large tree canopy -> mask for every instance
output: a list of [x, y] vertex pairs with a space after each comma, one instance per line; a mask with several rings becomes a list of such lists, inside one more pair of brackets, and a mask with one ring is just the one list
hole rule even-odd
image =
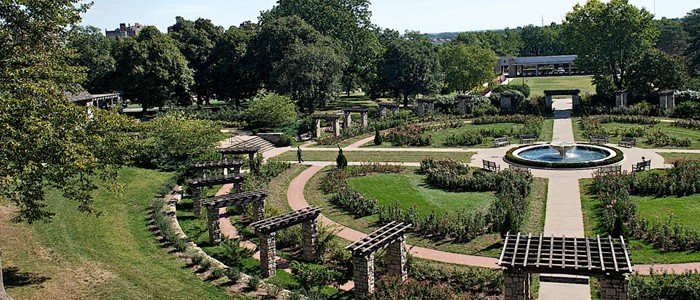
[[596, 0], [589, 0], [585, 5], [575, 4], [573, 11], [568, 13], [563, 24], [563, 35], [568, 47], [578, 56], [577, 63], [578, 67], [593, 74], [598, 79], [611, 78], [618, 89], [625, 88], [629, 78], [628, 70], [631, 64], [635, 61], [648, 49], [654, 45], [658, 36], [658, 31], [653, 22], [653, 15], [643, 8], [639, 9], [632, 5], [626, 0], [612, 0], [607, 3]]
[[685, 31], [690, 34], [690, 42], [689, 46], [687, 50], [687, 56], [689, 60], [691, 73], [696, 76], [700, 75], [700, 8], [697, 8], [688, 13], [686, 17], [683, 20], [683, 24]]
[[257, 30], [255, 24], [249, 23], [244, 23], [239, 27], [231, 26], [217, 43], [212, 52], [212, 72], [214, 92], [220, 99], [227, 100], [234, 100], [236, 106], [240, 106], [240, 101], [253, 96], [258, 92], [263, 78], [255, 68], [256, 64], [252, 42], [254, 40]]
[[50, 218], [53, 214], [46, 210], [44, 187], [49, 186], [62, 190], [65, 197], [77, 201], [79, 211], [93, 212], [91, 192], [96, 188], [95, 180], [98, 175], [107, 182], [116, 182], [117, 170], [133, 156], [134, 140], [126, 132], [135, 122], [118, 115], [116, 111], [90, 110], [72, 104], [63, 93], [85, 78], [84, 68], [74, 65], [75, 57], [73, 49], [65, 46], [67, 39], [66, 29], [80, 22], [80, 14], [88, 7], [75, 0], [65, 1], [3, 1], [0, 5], [0, 121], [0, 201], [12, 201], [19, 209], [19, 213], [14, 220], [32, 222]]
[[530, 25], [524, 27], [520, 33], [523, 44], [523, 46], [520, 50], [520, 56], [540, 56], [561, 55], [566, 54], [563, 40], [561, 38], [561, 26], [553, 23], [549, 26], [541, 27]]
[[633, 63], [630, 68], [630, 78], [628, 84], [628, 88], [634, 97], [651, 99], [656, 91], [680, 89], [683, 85], [684, 81], [687, 77], [684, 63], [681, 58], [672, 56], [658, 49], [651, 48], [644, 53], [641, 58]]
[[678, 20], [674, 20], [663, 18], [660, 20], [655, 21], [660, 33], [659, 39], [656, 43], [656, 47], [661, 50], [670, 55], [677, 56], [684, 56], [688, 47], [689, 35], [683, 28], [682, 23]]
[[81, 66], [85, 68], [88, 76], [83, 84], [84, 88], [93, 93], [100, 93], [112, 91], [113, 87], [112, 81], [115, 69], [115, 61], [111, 54], [112, 43], [113, 39], [108, 38], [102, 33], [100, 29], [92, 26], [76, 26], [70, 30], [67, 46], [71, 48], [75, 51], [76, 55], [73, 60], [73, 64]]
[[449, 91], [467, 92], [472, 90], [493, 79], [495, 66], [498, 58], [494, 52], [489, 49], [485, 49], [478, 46], [469, 46], [459, 43], [454, 43], [442, 47], [439, 52], [440, 64], [443, 70], [445, 77], [445, 81]]

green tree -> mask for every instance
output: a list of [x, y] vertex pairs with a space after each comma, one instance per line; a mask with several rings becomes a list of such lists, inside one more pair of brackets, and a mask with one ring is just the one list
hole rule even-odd
[[680, 58], [671, 56], [663, 51], [653, 48], [646, 51], [639, 60], [632, 64], [630, 68], [630, 78], [628, 84], [628, 89], [634, 97], [651, 99], [655, 91], [680, 89], [687, 77], [684, 63]]
[[215, 46], [223, 34], [224, 30], [221, 26], [216, 26], [208, 19], [199, 18], [195, 21], [186, 20], [178, 16], [175, 23], [170, 29], [169, 35], [175, 40], [180, 51], [188, 61], [188, 66], [192, 69], [194, 73], [193, 77], [194, 81], [193, 89], [196, 93], [198, 106], [205, 102], [208, 104], [214, 92], [212, 68], [214, 62], [211, 58], [212, 52]]
[[599, 80], [605, 77], [611, 77], [617, 89], [625, 88], [629, 78], [628, 70], [631, 64], [637, 60], [646, 50], [653, 46], [658, 36], [658, 31], [653, 22], [653, 15], [643, 8], [639, 9], [632, 5], [626, 0], [612, 0], [607, 3], [596, 0], [590, 0], [583, 6], [577, 4], [567, 15], [563, 25], [563, 35], [568, 47], [578, 55], [576, 63], [579, 68], [593, 74], [595, 78]]
[[75, 1], [3, 1], [0, 5], [0, 97], [0, 133], [2, 144], [0, 152], [0, 198], [14, 203], [20, 210], [14, 220], [31, 222], [48, 219], [54, 214], [46, 210], [44, 187], [53, 187], [61, 190], [66, 198], [77, 202], [79, 210], [95, 214], [91, 192], [96, 189], [96, 180], [102, 179], [108, 186], [115, 187], [117, 172], [134, 155], [135, 139], [128, 134], [136, 123], [111, 111], [74, 106], [65, 96], [65, 92], [85, 79], [85, 68], [74, 65], [75, 60], [74, 49], [64, 46], [68, 38], [66, 30], [80, 21], [80, 16], [89, 6]]
[[680, 20], [673, 20], [665, 18], [655, 21], [660, 33], [658, 41], [656, 43], [656, 48], [657, 48], [672, 56], [684, 56], [688, 47], [689, 35], [684, 30]]
[[295, 121], [297, 117], [296, 107], [293, 101], [287, 97], [272, 93], [269, 93], [264, 95], [260, 95], [254, 98], [244, 112], [245, 118], [250, 125], [256, 128], [281, 126]]
[[193, 82], [192, 71], [187, 65], [187, 61], [178, 49], [174, 40], [161, 32], [155, 27], [149, 26], [142, 30], [136, 39], [128, 38], [119, 44], [117, 59], [117, 70], [118, 84], [125, 97], [132, 99], [141, 104], [144, 110], [154, 107], [161, 109], [169, 101], [186, 105], [190, 103], [190, 88]]
[[98, 93], [107, 92], [112, 90], [112, 81], [115, 69], [115, 60], [112, 56], [111, 51], [113, 39], [108, 38], [102, 33], [100, 29], [92, 26], [75, 26], [70, 31], [67, 46], [73, 50], [76, 55], [73, 59], [72, 64], [84, 67], [87, 73], [87, 79], [81, 84], [85, 89], [93, 93]]
[[498, 58], [493, 51], [476, 46], [466, 46], [460, 43], [446, 45], [442, 47], [439, 52], [440, 64], [443, 70], [445, 77], [445, 81], [449, 91], [467, 92], [479, 87], [485, 82], [489, 82], [494, 76], [494, 70]]
[[390, 92], [396, 97], [403, 97], [404, 106], [408, 106], [408, 97], [420, 94], [433, 94], [437, 92], [440, 78], [440, 67], [437, 52], [429, 40], [425, 37], [417, 33], [412, 32], [401, 38], [397, 35], [385, 34], [387, 46], [385, 52], [377, 67], [377, 86], [380, 91], [386, 92]]
[[690, 41], [689, 46], [687, 50], [687, 57], [689, 61], [689, 66], [691, 73], [695, 76], [700, 75], [700, 8], [697, 8], [688, 13], [683, 19], [683, 26], [685, 30], [690, 36]]
[[560, 55], [567, 54], [565, 50], [564, 43], [560, 36], [561, 32], [561, 26], [553, 22], [551, 25], [542, 27], [530, 25], [526, 26], [520, 31], [521, 39], [523, 43], [520, 52], [520, 56], [537, 56]]
[[212, 51], [213, 70], [212, 68], [214, 90], [217, 96], [222, 99], [234, 101], [236, 106], [240, 106], [240, 100], [255, 96], [260, 88], [262, 82], [262, 78], [256, 70], [254, 53], [251, 49], [253, 40], [256, 34], [256, 26], [251, 23], [244, 23], [240, 27], [232, 26], [228, 29]]

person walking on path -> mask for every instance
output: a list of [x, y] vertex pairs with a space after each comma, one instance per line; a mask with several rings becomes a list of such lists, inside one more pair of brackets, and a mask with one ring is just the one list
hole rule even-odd
[[300, 163], [304, 162], [304, 161], [302, 157], [302, 150], [298, 145], [297, 149], [297, 153], [298, 163]]

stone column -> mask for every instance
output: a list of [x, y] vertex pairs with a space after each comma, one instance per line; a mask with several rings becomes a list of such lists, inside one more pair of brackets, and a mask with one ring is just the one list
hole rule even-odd
[[620, 91], [616, 91], [615, 93], [616, 99], [616, 107], [626, 107], [627, 105], [627, 92], [624, 90]]
[[405, 236], [403, 236], [395, 242], [389, 245], [387, 249], [388, 269], [388, 275], [393, 276], [399, 277], [404, 281], [407, 277], [407, 273], [406, 262], [407, 258], [406, 245], [406, 241]]
[[435, 106], [435, 102], [433, 101], [429, 102], [428, 103], [428, 111], [432, 113], [433, 111], [434, 113]]
[[391, 110], [392, 112], [392, 114], [398, 114], [400, 109], [399, 108], [398, 106], [392, 106]]
[[380, 104], [379, 109], [378, 107], [379, 111], [380, 119], [386, 119], [387, 117], [386, 107], [381, 105]]
[[333, 121], [333, 126], [334, 136], [340, 136], [340, 120], [341, 119], [337, 118]]
[[530, 300], [530, 274], [523, 272], [519, 270], [513, 270], [509, 269], [504, 271], [504, 277], [505, 295], [504, 300]]
[[418, 115], [420, 118], [424, 118], [425, 114], [425, 102], [421, 101], [418, 101]]
[[620, 299], [624, 300], [628, 299], [628, 294], [629, 282], [627, 276], [605, 276], [605, 277], [599, 277], [600, 285], [601, 300], [614, 300]]
[[353, 256], [353, 276], [355, 295], [356, 299], [367, 299], [374, 290], [374, 283], [375, 279], [374, 272], [374, 254], [366, 256]]
[[466, 115], [466, 103], [467, 99], [466, 97], [458, 96], [457, 95], [458, 105], [459, 115]]
[[536, 70], [535, 75], [538, 76], [539, 76], [539, 69], [540, 65], [538, 64], [536, 64]]
[[201, 187], [193, 187], [195, 188], [191, 188], [192, 192], [193, 208], [195, 218], [199, 218], [201, 214]]
[[343, 125], [344, 125], [343, 127], [344, 129], [348, 129], [352, 128], [352, 119], [351, 112], [344, 112], [344, 117], [345, 121]]
[[276, 275], [276, 242], [275, 238], [276, 234], [275, 232], [268, 234], [259, 234], [260, 242], [260, 258], [262, 274], [262, 278], [267, 278], [272, 277]]
[[570, 64], [568, 64], [568, 75], [572, 75], [572, 65]]
[[255, 161], [255, 154], [257, 153], [249, 153], [249, 161], [252, 165]]
[[500, 108], [503, 109], [510, 109], [512, 106], [512, 100], [511, 102], [512, 97], [510, 93], [502, 93], [501, 95], [500, 104]]
[[573, 106], [575, 107], [579, 105], [580, 103], [580, 97], [577, 93], [576, 95], [573, 95], [572, 98]]
[[551, 95], [545, 95], [546, 106], [548, 109], [552, 109], [553, 104], [553, 100]]
[[233, 170], [233, 174], [236, 176], [240, 176], [241, 172], [241, 167], [242, 167], [241, 165], [237, 165], [232, 168]]
[[319, 256], [318, 249], [318, 231], [317, 222], [315, 219], [302, 223], [302, 243], [303, 259], [308, 262], [316, 262]]
[[205, 169], [200, 169], [198, 173], [199, 174], [199, 178], [206, 178], [206, 173]]
[[361, 114], [362, 126], [364, 129], [368, 128], [369, 124], [368, 116], [368, 112], [362, 112]]
[[4, 287], [2, 269], [2, 250], [0, 247], [0, 300], [12, 300], [12, 299], [6, 292]]
[[265, 200], [261, 200], [253, 203], [253, 207], [254, 221], [258, 221], [263, 219], [266, 217], [264, 216], [265, 210]]
[[207, 219], [210, 241], [211, 245], [216, 245], [220, 244], [221, 240], [220, 228], [219, 223], [219, 208], [207, 207], [207, 211], [208, 221]]
[[243, 188], [243, 183], [242, 181], [240, 182], [233, 183], [233, 192], [236, 193], [241, 193]]
[[321, 126], [320, 119], [316, 118], [313, 118], [313, 128], [315, 128], [315, 134], [316, 138], [320, 138], [321, 136]]

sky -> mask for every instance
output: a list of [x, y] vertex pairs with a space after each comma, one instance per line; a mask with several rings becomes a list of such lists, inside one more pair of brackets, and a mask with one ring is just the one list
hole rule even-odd
[[[373, 23], [383, 28], [389, 28], [401, 32], [412, 30], [427, 33], [454, 32], [510, 28], [515, 28], [519, 26], [549, 24], [553, 22], [560, 23], [576, 3], [585, 3], [585, 1], [569, 0], [502, 0], [498, 1], [468, 0], [373, 0], [370, 8]], [[166, 31], [167, 27], [174, 24], [176, 15], [193, 20], [201, 17], [211, 19], [213, 23], [227, 28], [249, 20], [255, 22], [261, 11], [268, 10], [276, 4], [278, 0], [200, 0], [196, 1], [172, 0], [93, 0], [93, 6], [83, 17], [82, 25], [91, 25], [102, 29], [114, 30], [121, 23], [155, 25], [162, 31]], [[632, 5], [646, 8], [658, 18], [664, 17], [671, 18], [683, 17], [691, 10], [700, 7], [700, 2], [693, 0], [629, 0]]]

